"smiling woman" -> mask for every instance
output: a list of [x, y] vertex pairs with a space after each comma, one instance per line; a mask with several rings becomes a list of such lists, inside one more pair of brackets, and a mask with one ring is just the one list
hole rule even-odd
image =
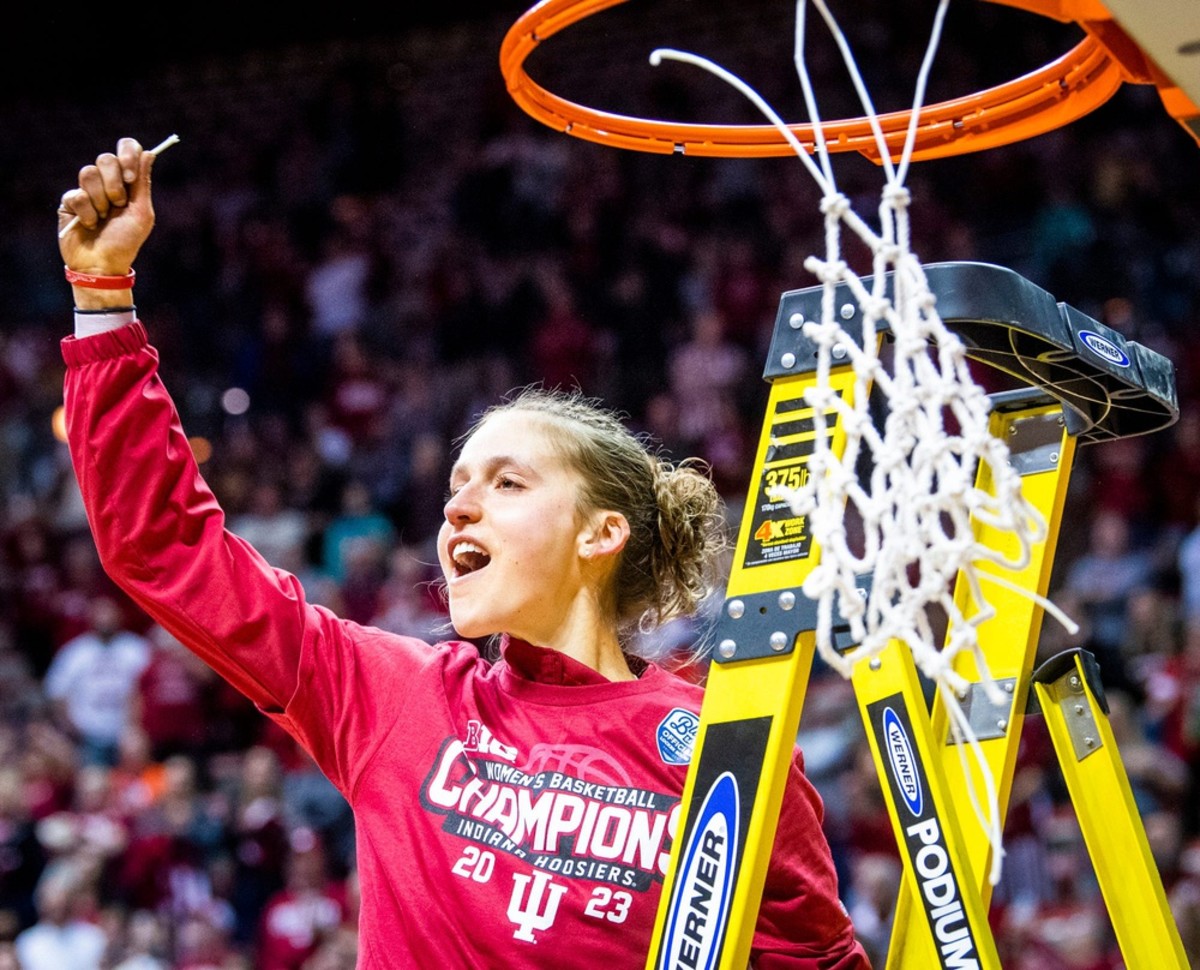
[[[563, 652], [619, 680], [632, 678], [625, 656], [632, 630], [645, 630], [695, 611], [714, 581], [714, 557], [723, 544], [720, 499], [710, 479], [692, 464], [673, 465], [657, 456], [612, 413], [580, 395], [529, 389], [487, 412], [467, 439], [451, 476], [451, 490], [439, 544], [454, 628], [467, 637], [507, 632]], [[491, 590], [476, 593], [472, 599], [485, 614], [469, 613], [465, 579], [488, 567]]]
[[[701, 701], [701, 689], [623, 651], [627, 631], [691, 611], [705, 591], [705, 568], [716, 545], [717, 494], [697, 468], [664, 464], [609, 413], [578, 397], [528, 392], [488, 413], [466, 440], [454, 467], [438, 544], [454, 626], [464, 638], [500, 634], [501, 658], [490, 663], [466, 640], [432, 644], [351, 623], [307, 602], [298, 579], [267, 564], [248, 544], [225, 529], [224, 515], [201, 477], [132, 301], [133, 262], [152, 229], [149, 153], [127, 138], [80, 170], [78, 186], [63, 195], [60, 247], [76, 302], [76, 335], [65, 340], [67, 438], [104, 567], [141, 606], [298, 740], [355, 809], [361, 898], [359, 967], [634, 967], [644, 964], [679, 812]], [[837, 895], [833, 864], [821, 828], [821, 805], [796, 752], [754, 942], [756, 966], [843, 970], [867, 966]]]
[[611, 610], [605, 608], [612, 565], [629, 533], [623, 515], [612, 510], [580, 508], [581, 479], [554, 448], [545, 423], [527, 412], [511, 411], [486, 420], [466, 441], [451, 477], [451, 491], [439, 537], [440, 558], [447, 581], [451, 619], [459, 634], [474, 637], [503, 633], [558, 650], [599, 670], [621, 667]]

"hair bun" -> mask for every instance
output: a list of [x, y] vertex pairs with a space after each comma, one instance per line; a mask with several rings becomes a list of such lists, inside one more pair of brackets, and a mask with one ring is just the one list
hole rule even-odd
[[652, 456], [654, 466], [654, 485], [658, 510], [657, 520], [659, 541], [652, 553], [653, 567], [660, 596], [655, 606], [655, 620], [659, 623], [693, 612], [711, 590], [714, 579], [710, 567], [717, 553], [725, 544], [723, 509], [722, 502], [708, 474], [708, 465], [697, 459], [688, 459], [676, 465]]

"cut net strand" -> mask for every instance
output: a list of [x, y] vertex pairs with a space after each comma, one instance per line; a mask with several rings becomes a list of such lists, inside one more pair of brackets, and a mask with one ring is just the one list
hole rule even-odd
[[[938, 685], [961, 756], [971, 749], [985, 788], [980, 801], [972, 772], [967, 771], [968, 796], [992, 847], [991, 883], [998, 882], [1002, 855], [997, 794], [991, 771], [960, 703], [970, 685], [954, 666], [958, 654], [971, 654], [991, 700], [1003, 702], [979, 644], [978, 628], [995, 614], [983, 586], [997, 585], [1030, 598], [1070, 628], [1075, 625], [1044, 597], [995, 575], [994, 569], [1021, 570], [1029, 564], [1034, 546], [1048, 536], [1045, 518], [1022, 496], [1020, 476], [1010, 463], [1007, 444], [990, 432], [991, 401], [971, 376], [965, 345], [943, 324], [921, 263], [912, 251], [907, 176], [928, 80], [950, 0], [940, 0], [916, 84], [911, 120], [898, 164], [892, 161], [877, 115], [846, 38], [824, 0], [811, 0], [832, 34], [873, 131], [885, 175], [876, 231], [861, 218], [838, 188], [804, 53], [807, 2], [796, 4], [795, 64], [815, 137], [814, 160], [768, 103], [746, 82], [702, 56], [668, 49], [654, 50], [652, 64], [667, 58], [700, 67], [728, 82], [750, 100], [787, 139], [821, 191], [826, 253], [804, 261], [822, 285], [821, 319], [804, 322], [803, 333], [816, 344], [815, 384], [806, 393], [816, 431], [807, 484], [797, 490], [778, 489], [773, 495], [806, 519], [820, 557], [803, 583], [803, 592], [817, 603], [816, 645], [822, 657], [847, 678], [857, 663], [878, 656], [893, 639], [907, 645], [918, 668]], [[842, 257], [842, 232], [852, 232], [872, 253], [869, 281], [856, 274]], [[1016, 551], [1006, 556], [977, 540], [976, 523], [1014, 536]], [[854, 391], [844, 396], [832, 389], [831, 372], [848, 364], [853, 365]], [[834, 646], [833, 629], [848, 625], [855, 647], [843, 654]], [[879, 358], [879, 335], [886, 330], [892, 336], [890, 368]], [[871, 411], [871, 388], [886, 404], [886, 416], [878, 424]], [[831, 448], [833, 425], [840, 425], [846, 443], [840, 459]], [[853, 508], [862, 533], [852, 542], [846, 527], [847, 510]], [[944, 641], [929, 616], [936, 609], [948, 619]], [[866, 483], [856, 473], [861, 458], [870, 458], [872, 469]], [[989, 470], [990, 492], [976, 483], [981, 466]], [[858, 593], [865, 574], [872, 576], [868, 595]], [[846, 292], [856, 304], [842, 317]], [[958, 599], [953, 592], [956, 576], [963, 585]]]

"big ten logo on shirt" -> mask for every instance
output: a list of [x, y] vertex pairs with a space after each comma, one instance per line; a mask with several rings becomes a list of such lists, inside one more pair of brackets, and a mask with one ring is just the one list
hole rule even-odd
[[674, 708], [666, 716], [656, 729], [656, 739], [659, 755], [666, 764], [675, 765], [686, 765], [690, 763], [693, 753], [699, 726], [699, 717], [694, 712], [680, 708]]
[[467, 722], [467, 736], [463, 744], [464, 750], [498, 757], [510, 762], [515, 762], [519, 754], [515, 747], [503, 744], [497, 740], [488, 727], [480, 721], [472, 719]]

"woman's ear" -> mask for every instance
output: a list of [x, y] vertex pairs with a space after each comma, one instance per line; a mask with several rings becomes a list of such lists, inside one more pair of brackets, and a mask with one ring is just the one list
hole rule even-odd
[[616, 555], [623, 549], [630, 535], [630, 528], [626, 517], [618, 512], [607, 510], [598, 510], [591, 516], [586, 528], [580, 533], [578, 549], [580, 557], [585, 560], [596, 560]]

